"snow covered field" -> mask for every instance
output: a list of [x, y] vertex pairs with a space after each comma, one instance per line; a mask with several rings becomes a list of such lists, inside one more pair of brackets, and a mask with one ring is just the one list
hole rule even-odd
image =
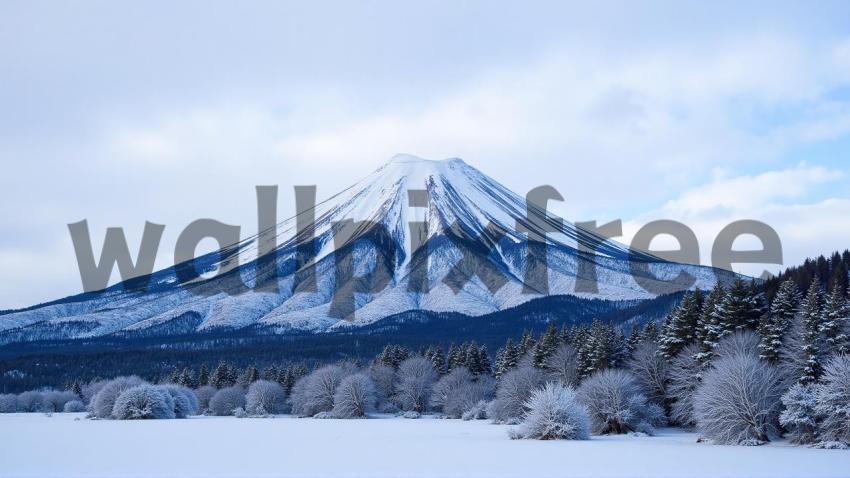
[[323, 420], [282, 417], [274, 419], [239, 419], [231, 417], [199, 417], [182, 420], [137, 421], [98, 421], [82, 419], [83, 414], [0, 414], [0, 477], [167, 476], [418, 477], [557, 477], [580, 476], [607, 477], [850, 477], [850, 451], [807, 449], [777, 443], [759, 447], [732, 447], [695, 443], [696, 435], [676, 430], [661, 430], [657, 437], [593, 437], [589, 442], [508, 440], [508, 426], [493, 425], [486, 421], [466, 422], [457, 420], [384, 418], [365, 420]]

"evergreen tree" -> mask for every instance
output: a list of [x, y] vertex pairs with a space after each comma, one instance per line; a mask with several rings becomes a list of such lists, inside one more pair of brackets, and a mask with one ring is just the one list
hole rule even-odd
[[697, 326], [702, 305], [702, 296], [700, 290], [686, 293], [680, 305], [668, 314], [659, 341], [659, 351], [665, 358], [671, 358], [678, 354], [683, 348], [695, 340]]
[[75, 380], [72, 385], [70, 389], [80, 400], [84, 399], [82, 388], [82, 386], [79, 380]]
[[788, 279], [781, 284], [770, 307], [770, 311], [760, 328], [761, 341], [759, 345], [760, 357], [772, 363], [776, 363], [779, 359], [782, 348], [784, 338], [799, 308], [800, 300], [800, 292], [793, 280]]
[[195, 388], [195, 382], [189, 369], [188, 368], [184, 368], [181, 373], [178, 382], [181, 385], [188, 388]]
[[509, 337], [507, 340], [502, 352], [501, 362], [497, 368], [498, 377], [500, 377], [510, 370], [516, 367], [519, 359], [519, 350], [514, 344], [513, 339]]
[[634, 323], [631, 328], [627, 342], [627, 348], [630, 354], [631, 354], [641, 342], [642, 337], [642, 333], [640, 327], [637, 323]]
[[704, 365], [709, 361], [718, 342], [722, 333], [722, 307], [725, 300], [726, 292], [724, 288], [718, 283], [708, 295], [704, 301], [695, 332], [695, 343], [699, 346], [699, 351], [695, 357], [698, 361]]
[[551, 321], [545, 333], [541, 337], [538, 343], [534, 346], [533, 353], [533, 365], [537, 368], [545, 368], [546, 362], [549, 356], [554, 352], [558, 345], [558, 332], [554, 324]]
[[561, 327], [559, 337], [561, 343], [566, 344], [570, 344], [572, 341], [572, 337], [571, 330], [565, 322]]
[[819, 327], [819, 332], [823, 335], [824, 341], [824, 355], [835, 353], [848, 353], [848, 338], [847, 334], [848, 318], [850, 311], [843, 291], [840, 284], [835, 284], [832, 289], [826, 301], [825, 308], [823, 314], [823, 320]]
[[523, 333], [518, 349], [518, 354], [520, 358], [524, 356], [531, 351], [535, 344], [533, 336], [531, 332], [526, 329]]
[[207, 368], [206, 364], [202, 364], [198, 376], [198, 386], [204, 386], [209, 385], [209, 372]]
[[822, 371], [820, 351], [820, 329], [823, 322], [823, 303], [819, 280], [816, 276], [810, 286], [807, 294], [801, 305], [801, 311], [804, 330], [803, 345], [803, 351], [806, 363], [800, 380], [801, 384], [806, 385], [816, 382]]
[[227, 363], [222, 361], [218, 365], [210, 378], [210, 385], [218, 389], [228, 387], [234, 384], [232, 380], [233, 375]]
[[657, 343], [659, 336], [658, 327], [655, 321], [651, 321], [645, 325], [642, 331], [641, 336], [641, 342], [648, 342]]
[[433, 364], [436, 371], [441, 375], [446, 373], [446, 362], [443, 350], [441, 346], [437, 346], [432, 353], [431, 360]]
[[486, 345], [482, 345], [478, 351], [479, 361], [481, 369], [481, 374], [492, 374], [492, 364], [488, 352]]
[[757, 307], [756, 299], [753, 294], [753, 290], [741, 279], [739, 278], [735, 280], [725, 296], [720, 309], [719, 319], [719, 323], [721, 330], [720, 338], [738, 331], [747, 330], [756, 330], [759, 324], [760, 312]]
[[478, 352], [478, 347], [474, 340], [466, 347], [465, 357], [466, 355], [466, 366], [473, 375], [476, 376], [480, 375], [483, 371], [483, 369]]
[[453, 344], [451, 344], [448, 350], [447, 359], [447, 373], [451, 372], [454, 369], [459, 366], [459, 352], [457, 347]]

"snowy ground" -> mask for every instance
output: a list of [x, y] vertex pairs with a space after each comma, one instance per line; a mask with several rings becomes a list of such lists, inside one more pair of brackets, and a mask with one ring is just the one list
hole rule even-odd
[[662, 430], [657, 437], [597, 437], [585, 442], [551, 441], [515, 441], [507, 439], [507, 426], [455, 420], [382, 418], [369, 420], [323, 420], [282, 417], [273, 419], [247, 419], [204, 417], [179, 420], [125, 422], [85, 420], [82, 414], [0, 414], [0, 477], [100, 476], [104, 477], [181, 476], [404, 477], [565, 477], [569, 476], [618, 477], [850, 477], [850, 451], [819, 450], [776, 444], [758, 447], [729, 447], [695, 443], [695, 435], [675, 430]]

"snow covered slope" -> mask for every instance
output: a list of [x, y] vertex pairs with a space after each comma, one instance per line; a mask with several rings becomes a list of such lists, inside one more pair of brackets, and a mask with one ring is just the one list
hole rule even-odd
[[[727, 282], [733, 275], [706, 267], [668, 263], [610, 240], [597, 248], [594, 259], [580, 252], [578, 244], [595, 244], [599, 238], [564, 221], [559, 233], [546, 233], [558, 220], [461, 160], [431, 161], [399, 154], [364, 179], [301, 214], [313, 214], [313, 237], [297, 230], [295, 216], [278, 224], [274, 233], [261, 236], [277, 238], [272, 256], [257, 257], [259, 236], [253, 236], [220, 252], [196, 259], [194, 269], [208, 273], [222, 272], [219, 276], [182, 287], [176, 277], [186, 264], [153, 273], [148, 290], [132, 292], [120, 284], [100, 293], [80, 295], [0, 316], [0, 343], [56, 338], [83, 338], [131, 331], [233, 328], [262, 325], [280, 333], [292, 330], [321, 332], [341, 327], [357, 327], [406, 310], [452, 311], [474, 316], [509, 308], [547, 293], [539, 282], [526, 280], [526, 268], [540, 267], [542, 254], [547, 258], [548, 295], [574, 295], [610, 299], [639, 299], [655, 297], [636, 282], [629, 261], [647, 264], [647, 269], [636, 273], [647, 281], [662, 285], [684, 271], [697, 279], [692, 287], [711, 288], [718, 279]], [[599, 290], [595, 293], [575, 293], [581, 260], [595, 260]], [[364, 288], [360, 277], [374, 271], [384, 279], [371, 293], [353, 293]], [[352, 308], [333, 306], [335, 294], [352, 296]], [[411, 190], [427, 191], [427, 205], [411, 202]], [[472, 278], [462, 285], [451, 272], [460, 262], [460, 270]], [[427, 292], [416, 286], [418, 271], [427, 271]], [[313, 260], [307, 263], [296, 259], [305, 248], [316, 252]], [[356, 228], [344, 229], [339, 221], [361, 221]], [[412, 229], [409, 223], [427, 223], [427, 227]], [[529, 236], [537, 239], [528, 255]]]

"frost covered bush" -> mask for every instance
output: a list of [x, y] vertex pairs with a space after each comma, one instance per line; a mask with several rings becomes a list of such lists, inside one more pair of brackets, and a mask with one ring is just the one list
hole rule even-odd
[[477, 404], [491, 398], [496, 384], [490, 376], [481, 376], [477, 378], [465, 367], [457, 367], [440, 379], [433, 388], [431, 399], [431, 405], [451, 418], [460, 418]]
[[431, 361], [423, 357], [414, 357], [406, 360], [401, 363], [397, 372], [396, 392], [395, 397], [397, 402], [402, 410], [421, 412], [426, 411], [432, 388], [437, 379], [437, 373]]
[[561, 344], [546, 361], [546, 369], [549, 373], [550, 379], [555, 380], [567, 386], [575, 386], [578, 384], [577, 361], [577, 354], [575, 348], [568, 344]]
[[50, 390], [43, 393], [43, 407], [42, 411], [47, 412], [62, 412], [66, 403], [72, 400], [78, 399], [77, 395], [70, 391], [64, 391]]
[[86, 384], [82, 386], [82, 394], [83, 402], [88, 405], [92, 403], [93, 397], [106, 385], [107, 381], [103, 380], [96, 380]]
[[16, 412], [18, 407], [17, 400], [17, 395], [13, 394], [0, 394], [0, 413], [12, 413]]
[[17, 408], [19, 412], [39, 412], [44, 410], [44, 395], [40, 392], [32, 391], [21, 392], [17, 397]]
[[544, 440], [562, 439], [573, 440], [584, 440], [589, 438], [589, 421], [588, 412], [584, 406], [577, 401], [575, 390], [558, 382], [549, 382], [542, 388], [534, 391], [525, 406], [527, 410], [519, 427], [511, 433], [512, 438], [520, 438]]
[[816, 410], [817, 400], [814, 388], [809, 385], [796, 384], [782, 396], [781, 401], [785, 408], [779, 416], [779, 422], [787, 432], [786, 436], [791, 443], [800, 444], [808, 444], [816, 442], [817, 420]]
[[392, 399], [395, 387], [395, 370], [389, 366], [381, 364], [376, 364], [371, 366], [368, 372], [375, 386], [377, 407], [377, 411], [388, 412], [392, 412], [397, 411], [397, 407], [392, 403]]
[[595, 373], [583, 382], [578, 391], [579, 401], [586, 406], [590, 419], [592, 433], [597, 434], [620, 434], [632, 431], [637, 431], [652, 434], [653, 427], [664, 424], [664, 414], [658, 405], [648, 403], [633, 375], [628, 371], [617, 369], [607, 369]]
[[713, 366], [704, 373], [702, 382], [694, 397], [694, 413], [698, 428], [703, 435], [720, 444], [742, 444], [764, 442], [776, 435], [780, 405], [781, 387], [777, 370], [754, 353], [737, 352], [729, 356], [720, 356], [713, 362]]
[[218, 416], [229, 416], [234, 415], [236, 409], [244, 408], [246, 404], [245, 393], [244, 389], [238, 385], [219, 389], [212, 397], [209, 402], [209, 413]]
[[250, 385], [246, 397], [246, 404], [245, 411], [250, 415], [270, 415], [283, 413], [286, 405], [286, 396], [284, 388], [278, 383], [266, 380], [258, 380]]
[[112, 414], [113, 418], [121, 420], [150, 419], [168, 419], [175, 418], [175, 404], [171, 394], [167, 389], [147, 384], [143, 384], [125, 390], [116, 398]]
[[667, 395], [672, 402], [670, 406], [670, 417], [672, 422], [685, 427], [695, 426], [695, 421], [693, 410], [693, 400], [694, 394], [700, 383], [701, 374], [703, 370], [702, 365], [696, 357], [701, 350], [696, 344], [687, 346], [677, 355], [672, 360], [668, 368], [668, 375], [669, 383], [667, 387]]
[[501, 378], [496, 391], [496, 397], [490, 404], [487, 412], [489, 417], [496, 423], [509, 422], [520, 419], [524, 413], [524, 406], [534, 390], [543, 385], [545, 377], [542, 371], [529, 365], [510, 370]]
[[93, 416], [97, 418], [112, 418], [112, 413], [116, 399], [125, 390], [141, 385], [145, 383], [142, 379], [136, 376], [124, 376], [104, 383], [93, 396], [89, 405], [90, 411]]
[[474, 420], [483, 420], [488, 418], [487, 411], [488, 402], [481, 400], [474, 405], [467, 411], [462, 414], [461, 419], [465, 421]]
[[158, 387], [169, 394], [174, 402], [174, 410], [175, 418], [185, 418], [189, 416], [198, 414], [199, 406], [199, 402], [193, 391], [189, 388], [173, 384], [165, 384]]
[[820, 439], [829, 442], [839, 442], [850, 443], [850, 356], [840, 355], [831, 359], [825, 366], [821, 384], [817, 387], [817, 398], [816, 413], [821, 417], [820, 432]]
[[313, 416], [320, 412], [329, 412], [333, 409], [334, 397], [338, 385], [348, 373], [343, 367], [336, 365], [328, 365], [317, 369], [308, 375], [298, 380], [295, 385], [289, 398], [292, 409], [292, 413], [301, 416]]
[[209, 402], [212, 397], [218, 390], [214, 387], [209, 385], [205, 385], [200, 387], [195, 390], [195, 395], [198, 400], [198, 407], [199, 413], [204, 414], [208, 412], [209, 406]]
[[72, 413], [85, 412], [86, 408], [85, 404], [79, 400], [72, 400], [65, 403], [63, 407], [63, 413]]
[[375, 386], [370, 376], [364, 373], [357, 373], [343, 378], [338, 386], [334, 395], [334, 403], [332, 413], [338, 418], [361, 418], [366, 416], [370, 412], [374, 410], [376, 399]]
[[634, 350], [627, 366], [634, 376], [640, 389], [649, 401], [663, 407], [667, 404], [668, 370], [667, 360], [658, 353], [658, 345], [654, 342], [643, 342]]

